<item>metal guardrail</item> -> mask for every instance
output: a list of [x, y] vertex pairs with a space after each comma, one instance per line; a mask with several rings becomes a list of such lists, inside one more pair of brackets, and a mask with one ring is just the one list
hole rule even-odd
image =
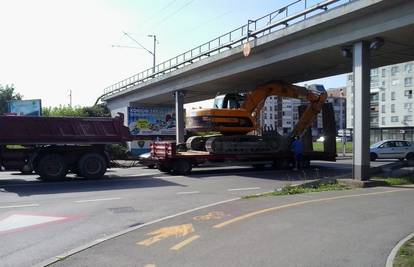
[[306, 7], [310, 0], [296, 0], [288, 5], [255, 20], [249, 20], [248, 23], [199, 46], [161, 63], [155, 66], [145, 70], [133, 76], [112, 85], [104, 89], [104, 94], [99, 98], [107, 97], [111, 95], [128, 89], [136, 85], [171, 72], [190, 64], [201, 60], [205, 58], [242, 45], [253, 38], [258, 38], [269, 34], [287, 27], [292, 24], [302, 21], [309, 17], [325, 12], [330, 8], [339, 6], [355, 0], [326, 0], [318, 3], [310, 7]]

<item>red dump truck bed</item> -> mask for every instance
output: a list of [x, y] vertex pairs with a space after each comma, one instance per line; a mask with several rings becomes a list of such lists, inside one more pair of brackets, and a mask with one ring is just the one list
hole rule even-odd
[[83, 118], [61, 117], [40, 117], [18, 116], [0, 116], [0, 144], [28, 144], [32, 145], [63, 144], [101, 144], [118, 143], [131, 140], [131, 136], [127, 127], [123, 126], [123, 116], [119, 116], [114, 118]]

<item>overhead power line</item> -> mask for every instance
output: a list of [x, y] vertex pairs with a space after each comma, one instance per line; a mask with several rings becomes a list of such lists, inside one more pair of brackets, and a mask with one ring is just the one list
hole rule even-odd
[[153, 29], [157, 27], [172, 17], [177, 14], [185, 8], [194, 2], [196, 0], [190, 0], [185, 3], [185, 4], [181, 6], [177, 9], [160, 20], [153, 25]]
[[168, 1], [167, 5], [166, 5], [155, 12], [145, 21], [140, 25], [142, 27], [146, 25], [155, 18], [158, 18], [160, 14], [161, 13], [168, 8], [174, 4], [177, 0], [173, 0], [169, 2]]

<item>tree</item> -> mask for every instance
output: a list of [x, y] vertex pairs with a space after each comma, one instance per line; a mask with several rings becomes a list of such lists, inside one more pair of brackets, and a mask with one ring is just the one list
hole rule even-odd
[[42, 109], [43, 116], [50, 117], [59, 117], [63, 116], [72, 117], [109, 117], [111, 116], [110, 112], [106, 106], [102, 104], [90, 107], [83, 107], [77, 106], [73, 107], [69, 106], [64, 106], [60, 105], [59, 107], [47, 107]]
[[20, 94], [15, 92], [15, 89], [13, 84], [11, 85], [6, 85], [4, 88], [0, 83], [0, 114], [2, 114], [8, 112], [8, 104], [7, 102], [11, 100], [21, 100], [23, 96]]

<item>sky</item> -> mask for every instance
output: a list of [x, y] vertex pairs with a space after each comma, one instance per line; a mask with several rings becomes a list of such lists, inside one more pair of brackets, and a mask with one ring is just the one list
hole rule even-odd
[[[72, 105], [91, 106], [103, 92], [104, 88], [120, 81], [152, 66], [152, 55], [143, 49], [118, 47], [118, 46], [137, 47], [138, 45], [122, 32], [125, 32], [149, 50], [152, 50], [152, 40], [148, 35], [156, 35], [158, 40], [157, 49], [157, 62], [164, 61], [240, 26], [246, 23], [248, 19], [255, 19], [273, 11], [293, 1], [289, 0], [272, 1], [268, 0], [243, 1], [235, 0], [151, 0], [35, 0], [1, 0], [0, 5], [0, 85], [14, 84], [16, 91], [22, 94], [25, 99], [42, 99], [43, 106], [51, 106], [68, 105], [70, 101], [69, 95], [72, 90]], [[314, 83], [323, 83], [327, 88], [344, 86], [346, 81], [343, 75], [324, 80], [319, 80]], [[312, 5], [312, 0], [307, 1]]]

